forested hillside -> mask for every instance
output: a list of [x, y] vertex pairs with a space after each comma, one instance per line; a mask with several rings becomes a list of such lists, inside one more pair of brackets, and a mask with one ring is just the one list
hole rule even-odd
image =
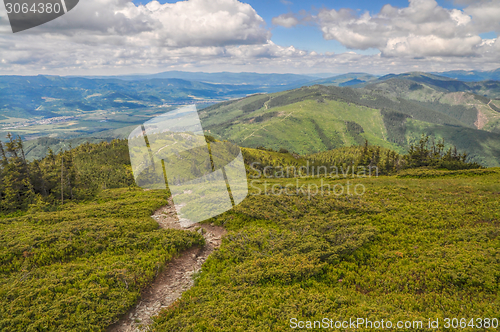
[[[30, 162], [25, 158], [24, 143], [20, 137], [15, 138], [9, 134], [7, 144], [0, 143], [0, 215], [24, 211], [47, 211], [56, 210], [68, 202], [79, 202], [92, 200], [104, 189], [136, 187], [131, 167], [127, 140], [117, 140], [93, 144], [89, 143], [55, 154], [50, 149], [46, 158]], [[282, 148], [276, 151], [262, 147], [255, 149], [243, 148], [244, 161], [249, 176], [265, 176], [262, 172], [266, 167], [316, 167], [320, 166], [342, 168], [375, 167], [378, 174], [394, 174], [403, 169], [426, 166], [435, 168], [456, 169], [481, 168], [479, 164], [472, 162], [466, 153], [459, 152], [456, 148], [446, 148], [444, 141], [435, 142], [423, 136], [418, 143], [410, 146], [408, 154], [401, 155], [390, 149], [369, 145], [367, 139], [362, 146], [347, 147], [314, 154], [301, 156]], [[206, 136], [207, 144], [216, 141], [212, 136]], [[180, 169], [176, 174], [183, 174], [184, 170]]]
[[277, 150], [282, 148], [301, 154], [309, 154], [344, 147], [362, 145], [366, 139], [371, 144], [391, 149], [403, 154], [411, 145], [418, 142], [422, 134], [430, 136], [436, 140], [444, 139], [448, 144], [468, 153], [471, 159], [484, 165], [493, 166], [500, 166], [500, 113], [495, 111], [498, 101], [472, 94], [461, 92], [454, 93], [437, 90], [431, 87], [407, 80], [387, 80], [382, 83], [361, 89], [319, 86], [305, 87], [295, 90], [265, 95], [255, 95], [246, 98], [214, 105], [204, 109], [200, 113], [203, 125], [210, 133], [218, 138], [231, 140], [242, 146], [254, 148], [260, 146]]
[[0, 202], [0, 211], [6, 213], [38, 207], [50, 209], [54, 206], [61, 205], [66, 201], [79, 201], [92, 199], [101, 189], [127, 187], [133, 185], [134, 181], [129, 159], [127, 142], [123, 140], [116, 140], [109, 143], [105, 142], [94, 144], [87, 143], [66, 151], [55, 154], [50, 150], [47, 157], [31, 162], [26, 159], [21, 138], [13, 138], [10, 134], [7, 143], [0, 145], [0, 156], [1, 160], [0, 175], [0, 192], [2, 200]]
[[157, 229], [158, 225], [150, 216], [157, 209], [167, 203], [168, 191], [144, 191], [135, 186], [130, 167], [127, 142], [117, 140], [109, 143], [85, 144], [58, 154], [49, 152], [46, 158], [30, 162], [25, 160], [22, 141], [18, 138], [9, 137], [9, 141], [0, 147], [1, 156], [0, 173], [0, 296], [0, 331], [102, 331], [114, 322], [136, 302], [141, 292], [155, 277], [174, 255], [194, 245], [203, 245], [204, 239], [199, 233]]

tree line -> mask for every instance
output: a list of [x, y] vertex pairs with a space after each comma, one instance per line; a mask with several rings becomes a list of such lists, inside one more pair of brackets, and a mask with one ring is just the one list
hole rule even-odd
[[15, 211], [38, 207], [46, 209], [54, 208], [69, 201], [76, 201], [89, 199], [95, 196], [100, 189], [132, 186], [134, 181], [130, 167], [127, 144], [126, 140], [117, 140], [95, 144], [86, 143], [78, 147], [55, 153], [49, 148], [47, 156], [41, 160], [27, 161], [23, 142], [20, 137], [13, 137], [9, 132], [6, 142], [0, 142], [0, 214], [7, 214]]
[[[40, 160], [27, 161], [22, 139], [8, 134], [6, 142], [0, 144], [0, 215], [28, 209], [55, 209], [67, 202], [91, 199], [102, 189], [136, 186], [130, 164], [127, 140], [116, 140], [94, 144], [86, 143], [77, 147], [55, 153], [50, 148], [46, 157]], [[363, 146], [346, 147], [304, 156], [300, 156], [285, 149], [275, 151], [261, 147], [257, 150], [245, 149], [244, 154], [246, 164], [257, 161], [260, 167], [270, 166], [304, 166], [309, 161], [316, 166], [324, 165], [342, 167], [376, 167], [379, 175], [395, 174], [402, 169], [423, 167], [432, 168], [442, 168], [451, 170], [481, 168], [482, 166], [474, 162], [469, 162], [467, 154], [458, 152], [456, 147], [445, 148], [444, 140], [435, 141], [428, 136], [423, 136], [418, 143], [410, 145], [407, 155], [401, 155], [389, 149], [369, 145], [367, 140]], [[216, 139], [208, 137], [208, 141]]]

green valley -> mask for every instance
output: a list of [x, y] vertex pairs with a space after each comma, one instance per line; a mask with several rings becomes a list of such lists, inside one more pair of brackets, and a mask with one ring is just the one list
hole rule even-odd
[[[489, 166], [499, 166], [500, 104], [500, 87], [497, 81], [467, 82], [427, 73], [410, 73], [378, 77], [361, 73], [346, 74], [319, 80], [309, 76], [252, 74], [167, 72], [156, 75], [78, 78], [50, 76], [22, 77], [3, 77], [0, 81], [0, 95], [5, 103], [0, 108], [0, 133], [4, 136], [9, 132], [28, 140], [25, 144], [27, 158], [31, 160], [44, 157], [49, 149], [57, 151], [88, 142], [110, 141], [116, 138], [126, 138], [133, 128], [158, 115], [174, 109], [180, 104], [197, 103], [202, 123], [208, 134], [248, 147], [262, 146], [275, 149], [283, 148], [301, 154], [306, 154], [363, 144], [366, 139], [370, 144], [382, 146], [402, 153], [422, 135], [429, 135], [436, 140], [445, 139], [447, 144], [468, 152], [471, 159]], [[251, 84], [242, 84], [246, 77]]]
[[[58, 139], [90, 138], [108, 140], [127, 137], [129, 132], [121, 133], [122, 128], [140, 124], [155, 116], [173, 109], [179, 105], [190, 104], [207, 105], [230, 99], [239, 98], [258, 92], [271, 92], [285, 90], [290, 86], [310, 81], [313, 77], [298, 75], [251, 74], [241, 75], [226, 73], [219, 74], [170, 72], [144, 77], [140, 76], [126, 77], [67, 77], [39, 75], [35, 76], [0, 76], [0, 136], [4, 137], [9, 132], [29, 140], [35, 140], [41, 137], [48, 137]], [[45, 155], [28, 153], [32, 159]]]

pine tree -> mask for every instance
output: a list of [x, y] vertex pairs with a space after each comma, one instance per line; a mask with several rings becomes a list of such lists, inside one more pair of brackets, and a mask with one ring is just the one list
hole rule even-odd
[[34, 196], [33, 188], [30, 181], [28, 168], [23, 149], [22, 142], [20, 138], [15, 139], [9, 132], [7, 136], [8, 140], [5, 144], [6, 149], [1, 148], [3, 169], [2, 170], [2, 194], [3, 198], [2, 203], [2, 210], [9, 212], [26, 207]]

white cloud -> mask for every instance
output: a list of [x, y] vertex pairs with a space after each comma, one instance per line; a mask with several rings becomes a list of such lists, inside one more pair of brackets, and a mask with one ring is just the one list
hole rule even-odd
[[350, 10], [330, 10], [324, 9], [319, 12], [317, 19], [325, 39], [333, 39], [340, 42], [348, 48], [359, 49], [378, 48], [384, 56], [412, 55], [417, 57], [426, 56], [468, 56], [476, 54], [477, 48], [482, 42], [472, 18], [467, 12], [456, 9], [449, 10], [439, 6], [435, 0], [410, 0], [407, 8], [397, 8], [386, 4], [379, 13], [373, 16], [366, 12], [360, 16]]
[[121, 0], [88, 0], [79, 2], [77, 7], [64, 16], [36, 29], [29, 30], [30, 33], [41, 33], [62, 34], [75, 37], [85, 34], [84, 38], [90, 42], [93, 34], [104, 37], [99, 43], [109, 40], [113, 43], [117, 41], [117, 37], [123, 36], [121, 43], [127, 44], [134, 43], [175, 47], [200, 46], [220, 46], [224, 45], [265, 43], [271, 36], [265, 28], [265, 22], [250, 5], [242, 3], [236, 0], [192, 0], [161, 4], [154, 0], [144, 5], [134, 5], [131, 1]]
[[293, 13], [288, 13], [290, 14], [283, 14], [273, 18], [272, 20], [272, 24], [282, 26], [288, 28], [294, 27], [300, 23], [299, 19], [295, 17]]
[[482, 43], [482, 39], [478, 36], [465, 37], [459, 38], [442, 38], [435, 35], [421, 36], [409, 34], [411, 35], [405, 37], [391, 38], [388, 40], [387, 45], [383, 48], [385, 56], [399, 56], [403, 55], [410, 56], [472, 56], [476, 54], [477, 47]]
[[144, 5], [135, 5], [127, 0], [86, 0], [79, 3], [72, 11], [57, 19], [41, 26], [15, 34], [11, 33], [5, 12], [0, 10], [0, 52], [0, 70], [9, 72], [17, 70], [58, 70], [67, 72], [81, 68], [97, 70], [101, 68], [116, 69], [134, 65], [140, 68], [149, 66], [173, 64], [180, 65], [212, 57], [225, 56], [228, 48], [240, 45], [265, 45], [272, 35], [265, 27], [265, 22], [250, 5], [234, 0], [190, 0], [161, 4], [155, 0]]
[[354, 50], [379, 49], [383, 56], [412, 56], [416, 57], [435, 56], [481, 56], [480, 50], [484, 50], [479, 34], [492, 31], [500, 32], [500, 0], [478, 0], [472, 1], [462, 0], [462, 5], [469, 4], [464, 10], [443, 8], [434, 0], [409, 0], [409, 7], [399, 8], [387, 4], [375, 15], [365, 12], [359, 15], [356, 11], [346, 8], [337, 10], [322, 8], [317, 15], [303, 15], [285, 14], [274, 18], [272, 23], [286, 27], [292, 27], [307, 21], [315, 21], [326, 40], [336, 40], [346, 47]]
[[470, 6], [464, 9], [464, 12], [468, 15], [472, 16], [475, 29], [477, 33], [481, 33], [494, 31], [500, 34], [500, 1], [496, 0], [490, 1], [477, 1], [471, 2]]
[[145, 48], [117, 47], [92, 47], [77, 43], [70, 43], [56, 50], [57, 43], [50, 44], [50, 50], [44, 42], [33, 39], [30, 45], [16, 45], [15, 51], [3, 52], [0, 56], [0, 64], [3, 74], [26, 74], [97, 75], [156, 72], [167, 70], [210, 71], [231, 71], [238, 72], [245, 71], [295, 73], [331, 72], [335, 73], [356, 72], [368, 72], [381, 74], [414, 71], [440, 71], [458, 69], [478, 69], [487, 70], [499, 68], [497, 57], [500, 50], [500, 43], [493, 39], [484, 45], [483, 57], [464, 58], [460, 57], [429, 57], [425, 59], [416, 59], [412, 56], [384, 57], [380, 55], [362, 55], [351, 52], [341, 54], [309, 52], [291, 46], [287, 47], [276, 45], [271, 42], [259, 45], [244, 45], [172, 48], [158, 47]]
[[[234, 0], [196, 0], [180, 1], [173, 4], [167, 3], [163, 5], [156, 1], [150, 2], [146, 5], [137, 5], [125, 0], [83, 0], [71, 11], [62, 17], [43, 25], [14, 35], [10, 33], [5, 12], [0, 11], [0, 40], [12, 40], [16, 46], [11, 45], [11, 51], [19, 47], [36, 45], [42, 39], [49, 51], [52, 44], [61, 43], [60, 49], [76, 44], [84, 44], [97, 48], [118, 47], [144, 48], [157, 47], [173, 48], [192, 47], [207, 47], [233, 45], [260, 44], [266, 43], [270, 36], [263, 20], [250, 5]], [[0, 56], [7, 50], [1, 49]]]
[[[285, 14], [275, 19], [272, 24], [290, 26], [316, 20], [321, 27], [326, 39], [336, 39], [352, 49], [379, 48], [382, 54], [365, 56], [351, 52], [343, 54], [309, 52], [290, 46], [279, 46], [270, 41], [270, 35], [263, 20], [250, 5], [234, 0], [191, 0], [162, 4], [155, 1], [143, 6], [124, 0], [86, 0], [79, 3], [77, 7], [64, 16], [45, 25], [13, 35], [6, 23], [5, 11], [0, 11], [0, 71], [4, 74], [58, 74], [62, 75], [97, 74], [121, 74], [137, 72], [157, 72], [163, 70], [246, 71], [273, 72], [335, 72], [364, 71], [377, 73], [402, 72], [413, 70], [434, 71], [453, 69], [491, 69], [499, 67], [500, 41], [496, 39], [482, 40], [476, 35], [487, 29], [475, 22], [475, 15], [487, 19], [480, 6], [472, 5], [462, 11], [443, 9], [430, 0], [413, 0], [408, 8], [395, 8], [387, 4], [378, 15], [361, 14], [348, 10], [321, 10], [316, 17]], [[427, 59], [415, 59], [422, 56]]]

